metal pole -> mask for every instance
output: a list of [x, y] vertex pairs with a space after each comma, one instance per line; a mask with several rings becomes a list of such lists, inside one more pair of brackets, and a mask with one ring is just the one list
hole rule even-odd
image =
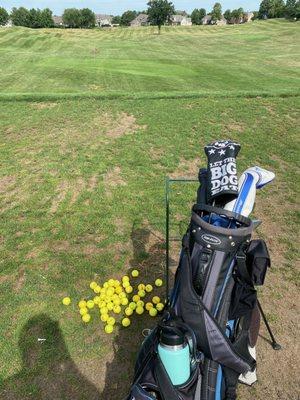
[[166, 229], [165, 235], [166, 239], [166, 255], [165, 268], [166, 294], [167, 304], [169, 301], [169, 177], [166, 177], [165, 188], [166, 218], [166, 225], [165, 229]]
[[272, 343], [271, 344], [274, 350], [279, 350], [281, 349], [281, 345], [277, 343], [277, 342], [274, 336], [270, 326], [259, 301], [257, 299], [257, 302], [258, 308], [262, 317], [269, 334], [271, 338]]

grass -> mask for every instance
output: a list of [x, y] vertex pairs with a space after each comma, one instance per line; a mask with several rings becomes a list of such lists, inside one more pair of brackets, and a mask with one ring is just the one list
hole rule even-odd
[[[118, 276], [134, 267], [139, 267], [148, 281], [161, 274], [164, 260], [164, 180], [166, 175], [195, 177], [200, 164], [205, 165], [203, 146], [211, 140], [229, 138], [240, 142], [239, 171], [255, 163], [276, 172], [277, 181], [259, 194], [256, 214], [265, 221], [258, 234], [268, 240], [274, 261], [267, 285], [262, 291], [276, 324], [276, 333], [286, 341], [286, 331], [282, 327], [291, 325], [289, 337], [296, 338], [290, 319], [297, 318], [296, 233], [299, 225], [296, 219], [296, 201], [298, 193], [299, 149], [297, 126], [299, 119], [298, 74], [299, 52], [296, 39], [300, 26], [279, 20], [233, 27], [166, 28], [159, 38], [152, 28], [105, 31], [81, 31], [8, 29], [0, 31], [1, 72], [0, 77], [0, 164], [0, 300], [2, 315], [0, 322], [1, 349], [0, 360], [0, 399], [94, 399], [117, 400], [126, 394], [136, 353], [141, 341], [141, 330], [154, 324], [146, 317], [134, 322], [127, 331], [117, 328], [114, 336], [105, 336], [96, 316], [88, 326], [83, 326], [76, 312], [76, 301], [90, 293], [88, 286], [93, 278], [102, 280], [112, 275]], [[186, 224], [194, 197], [195, 185], [173, 188], [172, 220]], [[267, 379], [268, 351], [262, 347], [261, 390], [252, 389], [241, 398], [276, 399], [278, 394]], [[281, 399], [293, 398], [291, 379], [293, 372], [283, 368], [270, 379], [286, 379], [285, 392]], [[63, 308], [60, 301], [68, 293], [74, 301], [70, 309]], [[281, 356], [280, 363], [291, 360], [293, 346]], [[275, 293], [284, 288], [285, 305]], [[47, 338], [42, 345], [36, 338]]]

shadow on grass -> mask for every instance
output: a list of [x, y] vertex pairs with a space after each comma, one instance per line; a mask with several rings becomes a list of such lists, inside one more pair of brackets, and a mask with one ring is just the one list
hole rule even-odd
[[[151, 328], [157, 323], [157, 318], [151, 320], [148, 314], [144, 313], [143, 315], [134, 314], [131, 318], [132, 324], [127, 328], [120, 328], [118, 335], [113, 339], [113, 360], [106, 365], [105, 386], [102, 393], [82, 375], [71, 358], [58, 323], [44, 314], [40, 314], [29, 320], [23, 328], [20, 335], [19, 344], [22, 360], [22, 370], [0, 384], [0, 400], [121, 400], [125, 398], [129, 391], [133, 376], [135, 362], [143, 337], [142, 333], [145, 328]], [[134, 252], [133, 257], [130, 261], [129, 273], [133, 268], [139, 268], [140, 276], [135, 279], [135, 289], [139, 283], [152, 283], [158, 276], [163, 277], [165, 257], [164, 240], [160, 235], [146, 227], [137, 227], [133, 225], [131, 236]], [[147, 296], [149, 300], [154, 294], [165, 298], [164, 288], [155, 288], [154, 292]]]
[[58, 322], [54, 321], [44, 314], [41, 314], [34, 317], [27, 322], [23, 328], [20, 335], [19, 344], [22, 360], [22, 368], [20, 372], [14, 375], [3, 382], [0, 387], [0, 400], [25, 400], [29, 399], [40, 400], [81, 400], [85, 399], [94, 400], [99, 399], [99, 393], [96, 387], [92, 384], [81, 374], [72, 360], [65, 344]]
[[[157, 319], [150, 319], [148, 313], [141, 315], [134, 314], [131, 319], [132, 323], [130, 327], [119, 330], [119, 334], [115, 337], [113, 347], [114, 354], [113, 359], [106, 367], [105, 387], [100, 397], [101, 400], [121, 400], [125, 398], [129, 391], [133, 376], [135, 361], [143, 339], [142, 333], [144, 329], [151, 328], [156, 324]], [[133, 258], [130, 262], [130, 271], [135, 268], [139, 268], [140, 274], [136, 281], [135, 287], [140, 283], [153, 283], [154, 277], [163, 276], [165, 258], [164, 241], [162, 237], [149, 229], [148, 227], [137, 227], [133, 225], [131, 237], [134, 253]], [[158, 290], [156, 287], [155, 294], [164, 298], [164, 289]], [[148, 295], [147, 300], [153, 297]]]

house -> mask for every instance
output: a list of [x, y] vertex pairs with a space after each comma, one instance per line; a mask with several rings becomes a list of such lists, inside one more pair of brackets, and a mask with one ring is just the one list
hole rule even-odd
[[220, 20], [214, 21], [212, 20], [212, 16], [209, 14], [202, 19], [202, 24], [205, 25], [225, 25], [227, 24], [227, 20], [225, 19], [223, 15], [222, 15]]
[[225, 16], [222, 16], [221, 19], [216, 21], [215, 24], [216, 25], [225, 25], [227, 24], [227, 20], [223, 17]]
[[64, 26], [64, 25], [63, 21], [62, 16], [58, 16], [54, 15], [53, 17], [54, 25], [57, 26]]
[[252, 21], [253, 17], [254, 17], [254, 13], [252, 12], [245, 12], [243, 16], [243, 22], [246, 23]]
[[172, 15], [171, 18], [170, 24], [174, 26], [191, 26], [192, 24], [191, 18], [186, 17], [188, 16], [180, 15]]
[[203, 25], [207, 25], [211, 24], [211, 22], [212, 18], [210, 14], [206, 15], [204, 18], [203, 16], [202, 23]]
[[13, 26], [12, 21], [10, 18], [7, 23], [4, 25], [0, 25], [0, 28], [8, 28]]
[[148, 15], [146, 14], [140, 14], [132, 21], [131, 21], [130, 25], [131, 27], [148, 26], [150, 24], [148, 20]]
[[99, 27], [111, 27], [113, 26], [112, 22], [113, 16], [104, 14], [95, 14], [96, 20], [96, 26]]

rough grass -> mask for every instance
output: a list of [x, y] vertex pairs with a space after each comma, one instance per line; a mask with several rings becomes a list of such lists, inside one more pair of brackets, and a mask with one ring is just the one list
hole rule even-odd
[[[299, 194], [299, 143], [297, 132], [299, 121], [299, 99], [296, 88], [295, 54], [282, 58], [287, 46], [295, 46], [296, 24], [275, 21], [248, 27], [184, 29], [168, 29], [159, 39], [151, 30], [81, 31], [33, 31], [14, 29], [0, 32], [2, 52], [7, 59], [12, 48], [23, 49], [25, 55], [22, 67], [21, 55], [16, 57], [16, 66], [1, 64], [1, 84], [11, 100], [0, 100], [0, 300], [2, 315], [0, 322], [1, 349], [0, 358], [0, 398], [5, 400], [50, 399], [88, 399], [121, 400], [128, 389], [137, 351], [142, 339], [142, 329], [153, 325], [154, 321], [147, 318], [135, 318], [131, 327], [126, 330], [118, 328], [113, 336], [106, 336], [96, 314], [89, 326], [82, 326], [74, 302], [90, 293], [89, 282], [96, 277], [101, 281], [111, 275], [118, 276], [135, 266], [141, 268], [146, 281], [162, 274], [164, 259], [164, 180], [166, 175], [196, 177], [199, 165], [206, 164], [202, 146], [213, 139], [228, 138], [240, 141], [239, 171], [256, 164], [274, 171], [277, 177], [276, 182], [259, 193], [255, 215], [265, 221], [257, 233], [268, 241], [273, 259], [273, 266], [260, 295], [279, 341], [284, 347], [283, 352], [274, 352], [262, 337], [259, 341], [259, 384], [250, 389], [242, 388], [240, 399], [296, 399], [298, 378], [296, 346], [298, 330], [299, 300], [297, 257], [299, 224], [296, 201]], [[250, 60], [254, 59], [259, 48], [268, 54], [268, 42], [273, 48], [272, 55], [278, 55], [272, 80], [264, 81], [263, 90], [273, 97], [242, 97], [239, 84], [229, 88], [225, 79], [221, 89], [233, 93], [228, 98], [216, 95], [205, 98], [188, 98], [191, 93], [187, 79], [186, 98], [168, 98], [168, 89], [160, 99], [156, 94], [165, 88], [146, 76], [141, 85], [138, 77], [128, 74], [126, 81], [115, 82], [108, 68], [104, 73], [101, 66], [113, 51], [112, 43], [119, 49], [114, 57], [127, 58], [159, 49], [175, 54], [179, 47], [185, 55], [202, 36], [215, 41], [214, 58], [223, 53], [225, 38], [235, 52], [235, 41], [249, 40]], [[57, 89], [49, 83], [48, 66], [43, 66], [44, 79], [37, 80], [32, 68], [22, 74], [29, 66], [27, 58], [30, 52], [33, 61], [45, 52], [43, 64], [51, 52], [61, 52], [61, 57], [72, 64], [73, 50], [82, 41], [78, 53], [79, 61], [93, 40], [107, 50], [96, 58], [97, 68], [88, 67], [91, 74], [89, 84], [102, 85], [98, 78], [112, 91], [116, 88], [131, 94], [136, 90], [152, 92], [158, 98], [117, 99], [70, 99], [42, 100], [41, 90], [56, 98]], [[182, 187], [174, 186], [172, 193], [172, 234], [177, 234], [186, 225], [195, 193], [195, 184]], [[71, 81], [65, 67], [61, 64], [57, 69], [58, 88], [64, 96], [79, 91], [83, 81]], [[280, 97], [275, 94], [286, 89], [276, 74], [282, 68], [290, 74], [284, 79], [293, 96]], [[212, 83], [217, 76], [215, 69], [207, 69], [203, 92], [213, 93]], [[8, 88], [9, 68], [15, 68], [19, 84], [13, 79], [14, 90]], [[61, 298], [68, 293], [74, 301], [70, 308], [62, 308]], [[254, 73], [258, 80], [269, 75], [270, 70], [257, 62], [263, 73]], [[171, 75], [164, 78], [173, 90], [177, 90]], [[219, 63], [225, 77], [230, 69], [227, 63]], [[30, 94], [25, 102], [20, 95], [25, 91]], [[174, 247], [172, 257], [176, 264], [178, 255]], [[231, 58], [236, 69], [239, 64], [238, 58]], [[72, 74], [76, 75], [80, 65], [75, 65]], [[147, 47], [143, 41], [150, 41], [154, 43]], [[277, 38], [269, 43], [269, 34]], [[45, 343], [38, 342], [38, 338], [46, 338]], [[40, 35], [46, 39], [32, 40]], [[156, 60], [159, 72], [161, 60]], [[13, 92], [19, 93], [14, 101]]]

